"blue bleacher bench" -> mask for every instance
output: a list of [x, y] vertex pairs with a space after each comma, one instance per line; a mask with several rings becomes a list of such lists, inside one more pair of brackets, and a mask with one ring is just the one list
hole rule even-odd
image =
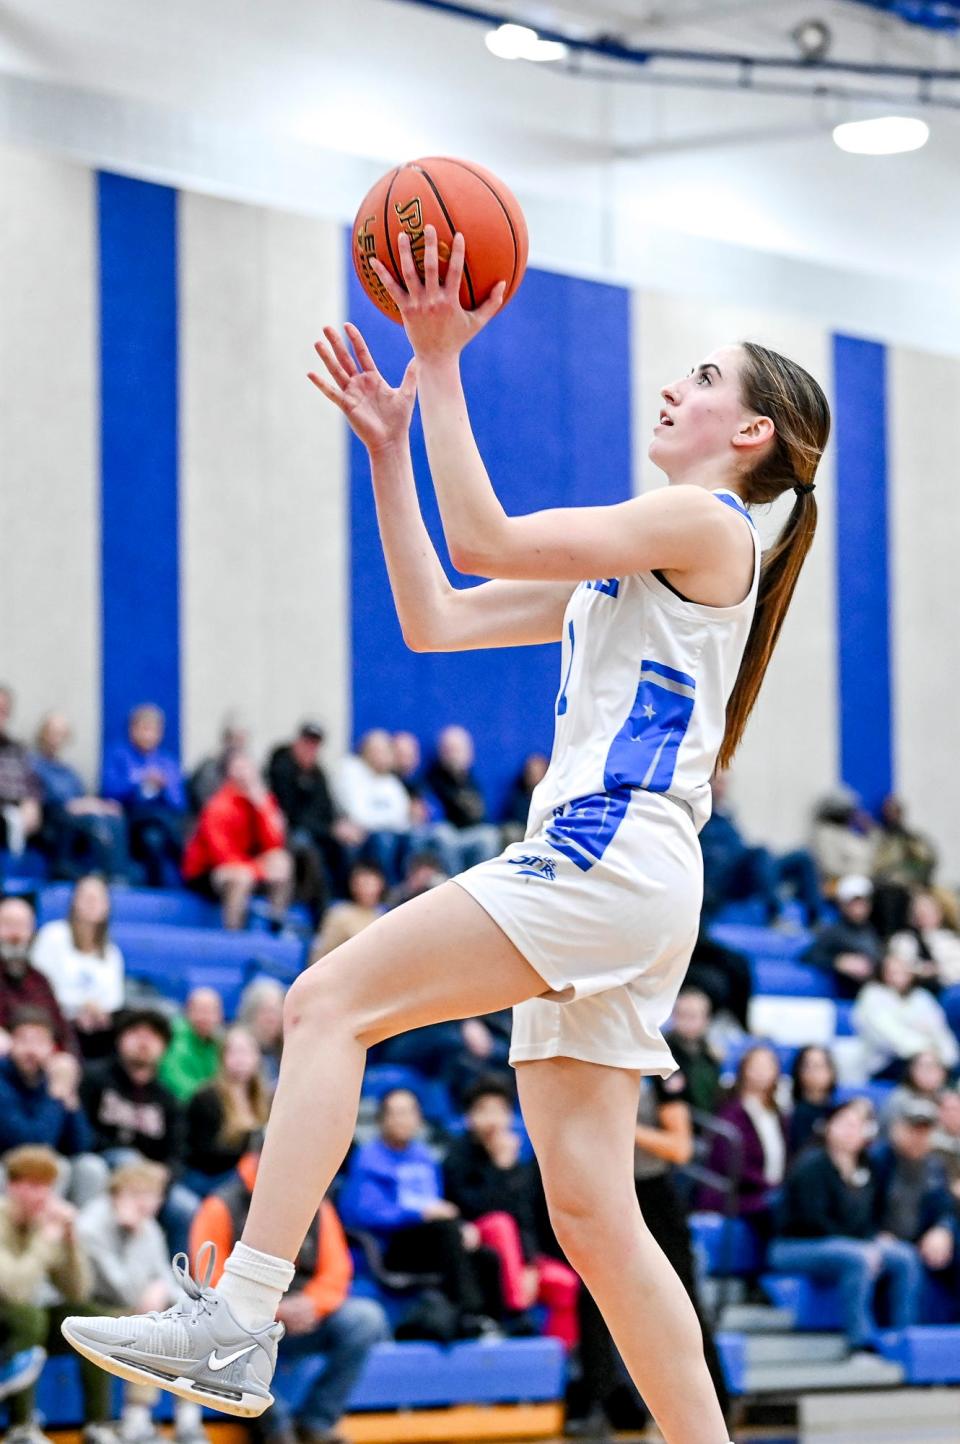
[[882, 1334], [879, 1341], [879, 1350], [884, 1357], [901, 1365], [904, 1370], [906, 1384], [914, 1385], [960, 1385], [960, 1325], [940, 1326], [919, 1326], [900, 1331], [887, 1331]]
[[727, 1218], [718, 1212], [693, 1212], [688, 1219], [694, 1244], [709, 1276], [739, 1276], [755, 1274], [762, 1263], [762, 1251], [756, 1235], [749, 1223], [740, 1218]]
[[775, 1306], [791, 1311], [794, 1316], [794, 1327], [800, 1331], [829, 1332], [842, 1330], [844, 1325], [838, 1286], [817, 1281], [803, 1274], [765, 1274], [761, 1281], [767, 1295]]
[[[476, 1343], [467, 1341], [447, 1347], [421, 1342], [385, 1343], [375, 1346], [349, 1401], [351, 1412], [450, 1406], [460, 1404], [549, 1403], [563, 1398], [567, 1358], [562, 1344], [553, 1337]], [[83, 1413], [77, 1357], [70, 1355], [50, 1359], [38, 1385], [37, 1405], [48, 1428], [65, 1427], [82, 1423]], [[277, 1389], [295, 1412], [325, 1365], [321, 1356], [279, 1365], [276, 1377]], [[163, 1421], [171, 1417], [171, 1395], [163, 1393], [155, 1416]], [[122, 1385], [116, 1380], [113, 1410], [118, 1417]]]

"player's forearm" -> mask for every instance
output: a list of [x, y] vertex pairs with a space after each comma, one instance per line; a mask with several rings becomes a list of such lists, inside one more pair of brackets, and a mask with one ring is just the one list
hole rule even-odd
[[371, 456], [371, 465], [378, 524], [395, 605], [405, 641], [414, 650], [426, 650], [439, 629], [445, 605], [453, 593], [424, 524], [418, 501], [409, 444], [406, 438], [401, 444]]
[[504, 544], [509, 520], [496, 496], [474, 439], [456, 356], [423, 362], [418, 372], [419, 401], [430, 466], [451, 559], [458, 570], [484, 575], [483, 564], [489, 558], [497, 556]]

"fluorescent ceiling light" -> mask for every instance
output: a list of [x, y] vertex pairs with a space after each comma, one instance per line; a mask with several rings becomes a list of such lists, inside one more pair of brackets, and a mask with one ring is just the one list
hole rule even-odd
[[889, 116], [869, 120], [839, 124], [833, 131], [833, 139], [839, 148], [850, 153], [870, 155], [891, 155], [920, 149], [926, 144], [930, 133], [928, 125], [923, 121], [914, 117]]
[[506, 23], [487, 33], [485, 40], [488, 50], [498, 58], [509, 60], [524, 60], [536, 62], [554, 62], [565, 58], [569, 48], [561, 42], [541, 39], [535, 30], [521, 25]]

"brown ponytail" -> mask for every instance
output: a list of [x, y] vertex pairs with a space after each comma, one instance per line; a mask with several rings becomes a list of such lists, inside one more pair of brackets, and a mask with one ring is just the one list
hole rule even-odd
[[787, 490], [799, 488], [794, 505], [776, 542], [763, 554], [756, 611], [735, 686], [727, 704], [725, 733], [718, 759], [718, 768], [729, 767], [756, 701], [763, 678], [775, 646], [804, 561], [812, 543], [817, 525], [817, 507], [811, 487], [830, 433], [830, 409], [822, 388], [803, 368], [787, 358], [754, 343], [740, 343], [745, 359], [740, 378], [743, 405], [749, 410], [773, 420], [775, 428], [774, 443], [760, 463], [742, 479], [738, 491], [748, 506], [770, 503]]

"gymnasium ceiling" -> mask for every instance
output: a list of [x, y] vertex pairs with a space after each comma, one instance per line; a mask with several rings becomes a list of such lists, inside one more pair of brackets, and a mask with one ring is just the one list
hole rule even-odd
[[[316, 183], [271, 192], [265, 155], [279, 174], [294, 153], [335, 154], [377, 167], [406, 153], [467, 153], [505, 172], [524, 197], [581, 197], [593, 207], [635, 203], [676, 230], [851, 268], [955, 286], [960, 240], [960, 110], [916, 108], [915, 84], [865, 75], [828, 77], [843, 96], [810, 94], [822, 80], [810, 72], [777, 72], [773, 80], [800, 88], [800, 95], [710, 88], [735, 81], [742, 72], [673, 61], [626, 67], [588, 54], [570, 69], [496, 60], [483, 47], [487, 26], [406, 0], [69, 0], [0, 0], [0, 137], [25, 134], [69, 151], [70, 127], [90, 134], [98, 117], [124, 155], [141, 158], [142, 171], [242, 195], [243, 154], [261, 153], [260, 176], [250, 195], [322, 208]], [[629, 46], [731, 51], [759, 56], [798, 56], [795, 27], [813, 18], [830, 27], [832, 60], [960, 70], [960, 34], [907, 23], [862, 0], [474, 0], [477, 8], [507, 19], [588, 38], [606, 34]], [[829, 139], [836, 120], [904, 111], [926, 115], [933, 129], [930, 145], [914, 155], [883, 160], [843, 157]], [[165, 154], [194, 143], [207, 128], [219, 138], [189, 167], [166, 163]], [[90, 159], [110, 164], [112, 151], [90, 145]], [[960, 104], [960, 84], [939, 90]], [[16, 111], [19, 130], [3, 124]]]

